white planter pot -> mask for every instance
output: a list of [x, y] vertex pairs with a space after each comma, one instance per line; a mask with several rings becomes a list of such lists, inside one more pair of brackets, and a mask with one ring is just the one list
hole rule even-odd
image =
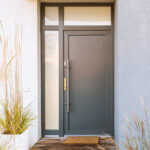
[[29, 141], [28, 134], [28, 130], [27, 130], [21, 134], [17, 135], [0, 134], [0, 141], [7, 143], [9, 143], [10, 149], [11, 150], [29, 150], [29, 143], [28, 139]]

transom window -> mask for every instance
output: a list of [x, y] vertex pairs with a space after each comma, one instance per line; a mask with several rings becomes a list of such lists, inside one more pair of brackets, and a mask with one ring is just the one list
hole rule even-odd
[[103, 7], [99, 6], [97, 7], [64, 7], [64, 25], [77, 25], [79, 26], [86, 25], [84, 26], [89, 25], [97, 25], [95, 26], [100, 25], [111, 25], [111, 8], [109, 7]]
[[59, 16], [58, 13], [59, 15], [59, 11], [58, 7], [45, 7], [45, 25], [59, 25]]
[[[64, 9], [64, 15], [63, 13], [64, 19], [64, 23], [63, 21], [64, 26], [106, 26], [104, 25], [110, 26], [111, 24], [111, 7], [109, 6], [65, 6]], [[45, 7], [45, 25], [59, 25], [59, 8], [55, 6], [49, 6]]]

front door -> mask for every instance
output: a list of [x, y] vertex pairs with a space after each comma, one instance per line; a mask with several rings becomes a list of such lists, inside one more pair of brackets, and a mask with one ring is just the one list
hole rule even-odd
[[65, 119], [65, 135], [93, 135], [98, 134], [100, 135], [109, 134], [113, 135], [113, 126], [112, 121], [113, 117], [112, 110], [113, 101], [112, 92], [112, 82], [113, 68], [112, 59], [113, 57], [112, 48], [111, 31], [65, 31], [64, 34], [64, 81], [65, 111], [64, 117]]
[[113, 88], [114, 84], [113, 77], [113, 58], [113, 4], [95, 3], [42, 3], [41, 8], [41, 39], [42, 49], [41, 53], [42, 57], [42, 69], [41, 73], [42, 81], [41, 91], [42, 97], [42, 135], [57, 135], [61, 136], [68, 135], [103, 135], [108, 134], [113, 135], [114, 119], [114, 107]]

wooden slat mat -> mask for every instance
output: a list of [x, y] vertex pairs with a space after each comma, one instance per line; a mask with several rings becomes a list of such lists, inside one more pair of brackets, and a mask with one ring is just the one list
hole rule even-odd
[[95, 145], [99, 143], [100, 137], [88, 136], [81, 136], [75, 137], [69, 136], [71, 137], [67, 137], [64, 142], [64, 144], [71, 145]]

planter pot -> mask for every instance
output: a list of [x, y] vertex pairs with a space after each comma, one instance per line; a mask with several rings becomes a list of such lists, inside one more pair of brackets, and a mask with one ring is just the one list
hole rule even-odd
[[28, 139], [29, 141], [28, 136], [28, 130], [27, 130], [21, 134], [15, 135], [1, 134], [0, 135], [0, 139], [2, 142], [9, 143], [10, 149], [11, 150], [29, 150], [29, 144]]

